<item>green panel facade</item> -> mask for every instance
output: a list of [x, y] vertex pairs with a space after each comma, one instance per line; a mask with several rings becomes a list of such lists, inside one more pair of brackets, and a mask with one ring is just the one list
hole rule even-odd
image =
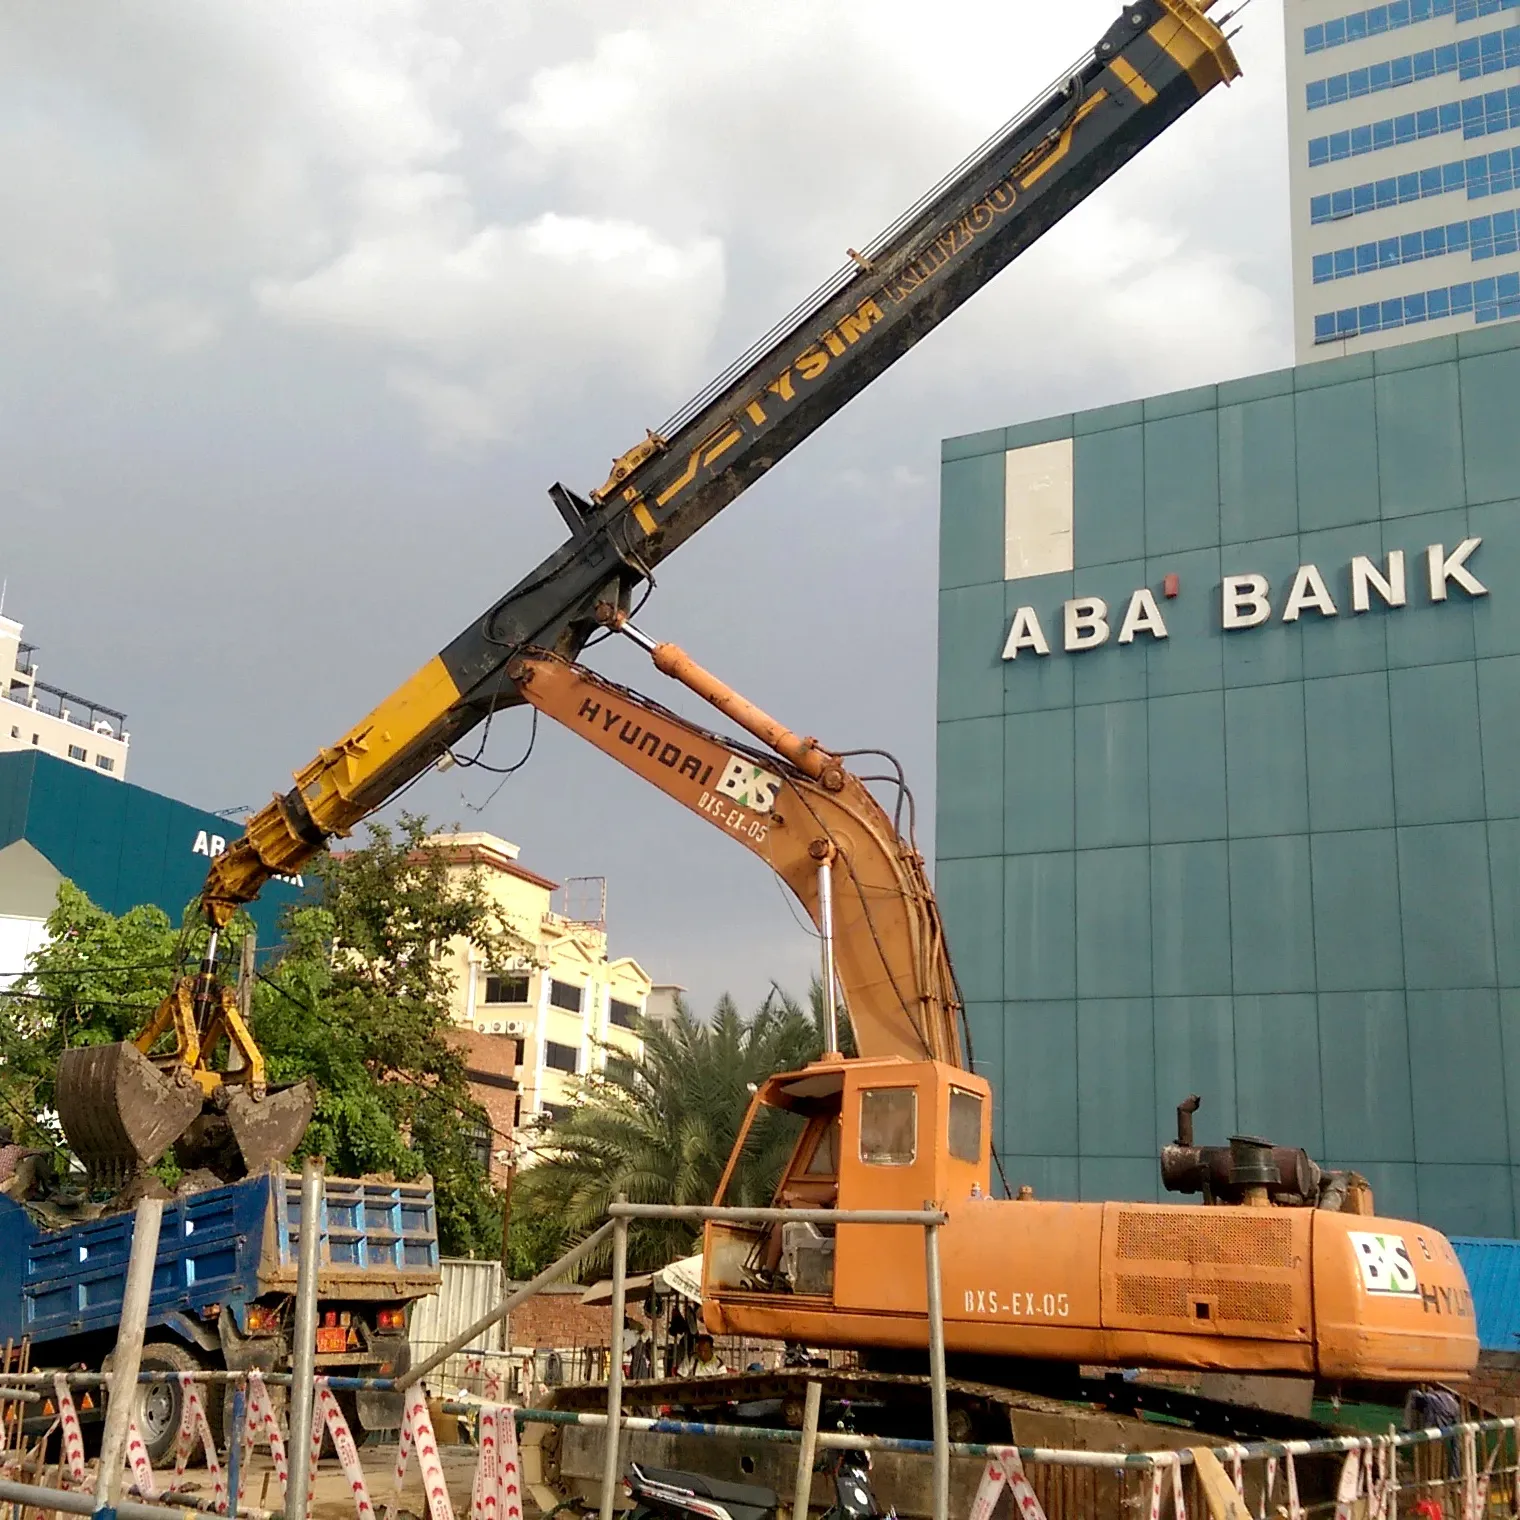
[[[1520, 433], [1520, 330], [1504, 327], [945, 441], [942, 474], [937, 879], [980, 1071], [993, 1082], [1007, 1178], [1051, 1197], [1156, 1197], [1156, 1148], [1171, 1135], [1177, 1101], [1200, 1092], [1199, 1138], [1215, 1144], [1236, 1130], [1263, 1134], [1369, 1176], [1383, 1212], [1417, 1216], [1449, 1232], [1512, 1236], [1520, 1222]], [[1069, 538], [1050, 537], [1051, 503], [1069, 502]], [[1029, 563], [1041, 572], [1005, 580], [1004, 567]], [[1106, 638], [1094, 633], [1094, 599], [1102, 600]]]
[[[0, 753], [0, 849], [23, 838], [103, 909], [118, 914], [140, 904], [156, 904], [176, 923], [201, 889], [210, 857], [241, 832], [237, 824], [131, 784], [109, 779], [61, 759], [29, 751]], [[279, 881], [269, 883], [251, 910], [260, 943], [271, 946], [280, 940], [279, 919], [285, 908], [303, 895], [298, 887]]]

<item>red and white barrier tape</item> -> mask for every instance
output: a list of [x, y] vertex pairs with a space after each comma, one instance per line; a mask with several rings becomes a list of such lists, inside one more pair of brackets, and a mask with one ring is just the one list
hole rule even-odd
[[226, 1501], [226, 1483], [216, 1446], [193, 1373], [182, 1372], [176, 1375], [181, 1392], [181, 1419], [175, 1442], [175, 1466], [173, 1487], [178, 1488], [182, 1483], [189, 1460], [198, 1443], [204, 1448], [207, 1469], [214, 1481], [214, 1501], [219, 1509]]
[[1347, 1453], [1342, 1465], [1337, 1485], [1334, 1516], [1334, 1520], [1352, 1520], [1353, 1508], [1362, 1496], [1362, 1454], [1359, 1448]]
[[314, 1420], [314, 1455], [310, 1472], [311, 1486], [309, 1494], [314, 1492], [316, 1473], [316, 1453], [320, 1451], [322, 1429], [325, 1424], [354, 1499], [358, 1520], [376, 1520], [354, 1437], [326, 1378], [318, 1378], [316, 1387], [317, 1413], [319, 1418]]
[[480, 1455], [472, 1491], [471, 1520], [523, 1520], [521, 1468], [517, 1442], [515, 1411], [511, 1405], [485, 1404], [480, 1411]]
[[989, 1520], [1005, 1485], [1011, 1489], [1015, 1514], [1026, 1520], [1046, 1520], [1045, 1514], [1027, 1478], [1018, 1449], [1014, 1447], [995, 1448], [995, 1454], [988, 1462], [972, 1505], [971, 1520]]
[[134, 1483], [143, 1497], [150, 1500], [158, 1497], [158, 1489], [149, 1454], [141, 1433], [138, 1418], [142, 1395], [140, 1389], [135, 1396], [136, 1406], [128, 1425], [126, 1449], [127, 1462], [133, 1476]]
[[1171, 1463], [1173, 1508], [1175, 1520], [1188, 1520], [1184, 1494], [1181, 1459], [1179, 1454], [1174, 1454]]
[[455, 1520], [428, 1411], [426, 1395], [420, 1384], [413, 1384], [406, 1392], [403, 1418], [393, 1479], [393, 1494], [387, 1509], [387, 1520], [392, 1520], [400, 1506], [401, 1493], [412, 1449], [416, 1449], [431, 1520]]
[[261, 1435], [269, 1447], [276, 1477], [283, 1495], [288, 1487], [288, 1465], [285, 1442], [274, 1407], [273, 1399], [260, 1371], [252, 1369], [248, 1375], [248, 1389], [243, 1432], [243, 1459], [240, 1472], [246, 1477], [249, 1470], [251, 1457]]
[[1292, 1452], [1286, 1454], [1284, 1460], [1287, 1491], [1287, 1506], [1288, 1520], [1305, 1520], [1305, 1515], [1299, 1496], [1297, 1478]]
[[54, 1387], [61, 1427], [64, 1464], [67, 1470], [68, 1481], [82, 1487], [86, 1480], [82, 1433], [78, 1417], [64, 1373], [56, 1373], [54, 1379]]

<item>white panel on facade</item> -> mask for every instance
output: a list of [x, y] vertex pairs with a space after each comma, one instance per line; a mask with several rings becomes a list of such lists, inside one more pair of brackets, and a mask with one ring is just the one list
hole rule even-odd
[[1073, 570], [1073, 444], [1070, 438], [1008, 450], [1005, 456], [1005, 580]]

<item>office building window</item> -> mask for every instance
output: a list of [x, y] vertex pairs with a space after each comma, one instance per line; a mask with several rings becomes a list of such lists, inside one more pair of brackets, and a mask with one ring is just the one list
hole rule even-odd
[[566, 1045], [558, 1042], [546, 1040], [544, 1044], [544, 1062], [546, 1066], [574, 1075], [578, 1070], [579, 1052], [577, 1047]]
[[70, 744], [67, 748], [68, 757], [72, 760], [83, 762], [87, 759], [87, 753], [84, 746]]
[[552, 1005], [571, 1012], [580, 1013], [583, 1007], [583, 989], [557, 980], [551, 980], [549, 1001]]
[[612, 998], [609, 1005], [609, 1018], [611, 1023], [620, 1027], [631, 1028], [635, 1026], [639, 1013], [638, 1005]]
[[571, 1106], [559, 1104], [543, 1103], [540, 1111], [543, 1120], [550, 1124], [555, 1124], [564, 1120], [572, 1111]]
[[1458, 131], [1466, 141], [1520, 127], [1520, 86], [1515, 86], [1376, 121], [1369, 124], [1311, 139], [1308, 145], [1308, 160], [1311, 168]]
[[1322, 224], [1401, 204], [1465, 190], [1469, 201], [1514, 190], [1520, 150], [1501, 149], [1495, 152], [1361, 184], [1311, 198], [1311, 224]]
[[1476, 260], [1520, 252], [1520, 213], [1508, 211], [1314, 255], [1311, 266], [1313, 283], [1318, 284], [1452, 254], [1466, 253]]
[[96, 754], [95, 764], [97, 768], [105, 772], [110, 772], [114, 771], [115, 763], [113, 758], [104, 754]]
[[488, 975], [485, 980], [484, 1003], [489, 1004], [526, 1004], [528, 1000], [529, 977], [525, 974], [504, 974], [500, 975]]
[[1313, 110], [1397, 88], [1447, 74], [1455, 74], [1462, 80], [1474, 79], [1520, 66], [1520, 26], [1513, 26], [1399, 57], [1306, 83], [1307, 108]]
[[[1461, 4], [1473, 5], [1477, 0], [1394, 0], [1390, 3], [1352, 12], [1322, 24], [1309, 26], [1304, 29], [1304, 51], [1313, 53], [1413, 25], [1436, 17], [1453, 15], [1454, 8]], [[1520, 5], [1520, 0], [1511, 0], [1512, 4]]]
[[1316, 345], [1450, 317], [1471, 316], [1476, 324], [1520, 317], [1520, 273], [1507, 274], [1433, 289], [1412, 295], [1359, 305], [1315, 316], [1314, 328]]

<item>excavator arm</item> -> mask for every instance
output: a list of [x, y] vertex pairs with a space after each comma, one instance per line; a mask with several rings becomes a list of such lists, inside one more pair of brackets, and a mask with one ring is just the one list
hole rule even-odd
[[[174, 1033], [173, 1049], [153, 1053], [133, 1044], [66, 1052], [58, 1073], [56, 1104], [70, 1143], [93, 1172], [116, 1174], [156, 1161], [204, 1095], [206, 1120], [223, 1150], [271, 1158], [294, 1151], [311, 1103], [264, 1093], [261, 1066], [237, 1038], [238, 1059], [216, 1072], [209, 1035], [223, 1017], [213, 977], [217, 934], [272, 876], [294, 873], [333, 838], [345, 835], [496, 711], [528, 699], [509, 672], [530, 649], [574, 660], [598, 625], [599, 608], [627, 612], [640, 585], [653, 585], [655, 567], [1205, 95], [1240, 72], [1224, 35], [1206, 14], [1215, 0], [1132, 0], [1089, 54], [905, 212], [680, 411], [615, 460], [604, 484], [584, 496], [558, 483], [549, 492], [570, 533], [566, 541], [350, 731], [295, 773], [295, 785], [250, 818], [243, 836], [212, 863], [201, 899], [213, 932], [200, 975], [176, 990], [152, 1022]], [[225, 1142], [225, 1113], [242, 1116]]]
[[599, 749], [764, 860], [786, 885], [830, 944], [859, 1053], [964, 1065], [959, 1002], [939, 914], [922, 859], [864, 783], [813, 740], [800, 738], [742, 699], [672, 644], [653, 644], [635, 633], [661, 671], [686, 685], [762, 741], [765, 750], [737, 744], [701, 728], [649, 699], [557, 655], [532, 650], [512, 661], [511, 676], [527, 703]]

